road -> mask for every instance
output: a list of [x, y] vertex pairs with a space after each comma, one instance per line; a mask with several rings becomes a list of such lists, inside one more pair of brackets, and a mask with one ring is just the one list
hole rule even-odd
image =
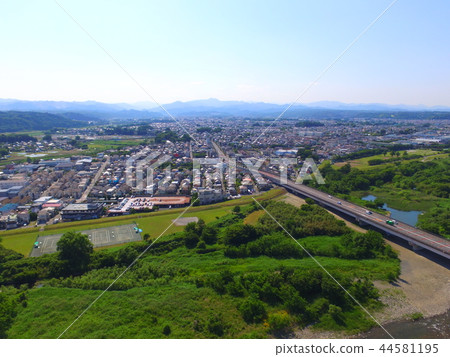
[[360, 223], [364, 223], [382, 230], [387, 233], [401, 238], [407, 240], [414, 249], [427, 249], [450, 260], [450, 242], [444, 238], [424, 231], [399, 221], [395, 226], [391, 226], [386, 223], [387, 217], [383, 215], [374, 212], [369, 215], [367, 208], [342, 200], [310, 187], [300, 184], [296, 184], [292, 181], [288, 180], [287, 184], [279, 184], [279, 175], [265, 171], [260, 171], [262, 176], [268, 178], [293, 192], [313, 199], [325, 206], [333, 208], [334, 210], [342, 212], [354, 218]]
[[76, 199], [76, 203], [82, 203], [87, 200], [88, 195], [99, 179], [101, 175], [109, 164], [110, 162], [110, 157], [108, 156], [99, 169], [89, 185], [84, 192], [81, 197], [77, 200]]
[[[213, 141], [211, 141], [213, 146], [217, 153], [219, 158], [225, 162], [229, 164], [229, 159], [227, 155], [222, 151], [218, 144], [217, 144]], [[222, 172], [221, 182], [222, 186], [222, 191], [225, 192], [226, 192], [225, 182], [224, 177], [224, 172]]]

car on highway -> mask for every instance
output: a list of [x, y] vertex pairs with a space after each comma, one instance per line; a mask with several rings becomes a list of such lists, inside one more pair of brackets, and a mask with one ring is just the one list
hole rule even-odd
[[336, 202], [340, 205], [342, 205], [341, 201]]
[[372, 211], [366, 210], [366, 214], [371, 215], [372, 213]]

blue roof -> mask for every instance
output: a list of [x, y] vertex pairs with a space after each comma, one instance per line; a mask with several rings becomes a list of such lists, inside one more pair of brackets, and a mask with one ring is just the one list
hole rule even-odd
[[16, 209], [18, 206], [18, 204], [10, 203], [6, 204], [4, 206], [0, 207], [0, 212], [4, 212]]

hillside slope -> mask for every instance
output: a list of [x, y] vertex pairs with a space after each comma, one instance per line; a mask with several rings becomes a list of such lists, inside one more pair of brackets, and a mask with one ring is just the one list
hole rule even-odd
[[86, 123], [74, 120], [58, 115], [48, 113], [30, 112], [7, 111], [5, 112], [0, 112], [0, 132], [11, 132], [35, 130], [46, 130], [54, 128], [66, 128], [86, 126]]

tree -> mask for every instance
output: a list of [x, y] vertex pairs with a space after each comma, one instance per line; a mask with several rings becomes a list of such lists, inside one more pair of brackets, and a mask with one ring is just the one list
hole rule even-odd
[[149, 233], [145, 233], [143, 237], [144, 241], [148, 241], [150, 238], [150, 234]]
[[235, 206], [233, 209], [233, 213], [235, 214], [239, 214], [241, 211], [241, 207], [239, 206]]
[[199, 235], [194, 231], [190, 231], [190, 230], [185, 232], [184, 242], [186, 247], [189, 249], [192, 249], [196, 247], [200, 239], [199, 240]]
[[350, 173], [351, 169], [351, 167], [350, 163], [346, 163], [346, 164], [342, 166], [342, 167], [338, 170], [344, 174], [346, 174]]
[[51, 142], [52, 140], [52, 136], [49, 134], [47, 134], [43, 136], [42, 140], [44, 141]]
[[217, 239], [217, 229], [216, 229], [213, 227], [209, 226], [205, 226], [200, 237], [202, 241], [209, 245], [214, 244], [216, 243]]
[[224, 240], [225, 244], [230, 245], [238, 246], [249, 242], [254, 240], [258, 238], [257, 232], [253, 226], [240, 223], [238, 223], [231, 226], [227, 227], [224, 234]]
[[93, 244], [89, 240], [87, 235], [77, 232], [68, 232], [63, 234], [59, 241], [57, 243], [57, 250], [59, 253], [59, 259], [67, 262], [68, 272], [75, 274], [84, 272], [87, 268], [93, 251]]

